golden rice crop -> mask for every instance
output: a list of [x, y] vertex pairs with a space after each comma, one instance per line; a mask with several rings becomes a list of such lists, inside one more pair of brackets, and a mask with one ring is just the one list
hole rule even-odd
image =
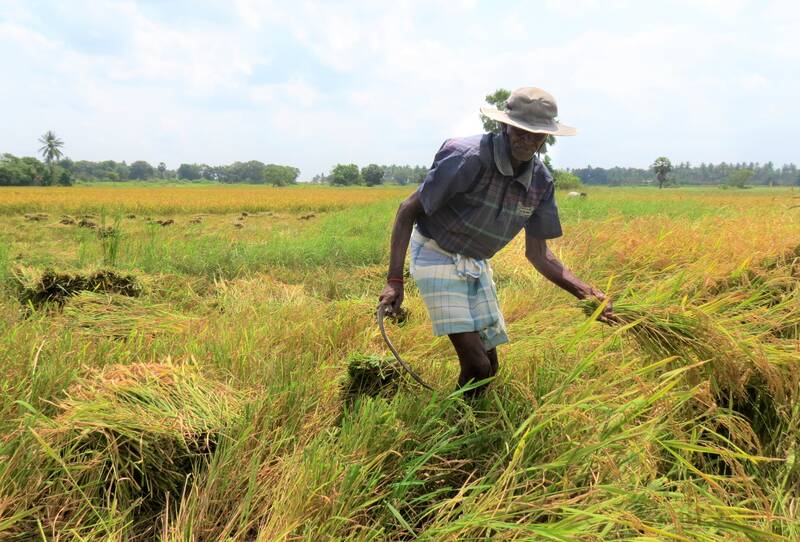
[[412, 188], [402, 187], [367, 188], [363, 187], [271, 187], [249, 186], [154, 187], [46, 187], [0, 188], [0, 214], [22, 213], [47, 209], [68, 213], [103, 210], [109, 212], [132, 213], [188, 213], [207, 212], [212, 213], [274, 211], [327, 211], [368, 204], [387, 199], [395, 199], [409, 193]]

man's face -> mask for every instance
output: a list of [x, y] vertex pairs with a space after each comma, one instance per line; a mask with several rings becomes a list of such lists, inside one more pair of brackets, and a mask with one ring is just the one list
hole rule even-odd
[[506, 131], [510, 145], [510, 151], [513, 158], [521, 162], [528, 162], [545, 141], [548, 135], [543, 133], [534, 133], [523, 130], [510, 125], [506, 125]]

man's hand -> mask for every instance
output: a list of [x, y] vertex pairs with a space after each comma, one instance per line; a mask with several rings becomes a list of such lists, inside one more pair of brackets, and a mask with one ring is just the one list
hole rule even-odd
[[[616, 323], [617, 320], [614, 314], [611, 300], [609, 299], [603, 310], [598, 317], [598, 320], [609, 325]], [[595, 298], [601, 303], [607, 299], [607, 297], [603, 292], [590, 286], [589, 290], [583, 299]]]
[[379, 303], [387, 306], [387, 313], [392, 314], [398, 314], [404, 298], [404, 286], [400, 283], [387, 283], [379, 297]]

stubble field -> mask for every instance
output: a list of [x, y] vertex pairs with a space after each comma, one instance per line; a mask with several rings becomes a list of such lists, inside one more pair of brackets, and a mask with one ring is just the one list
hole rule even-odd
[[387, 355], [373, 318], [385, 276], [390, 228], [396, 207], [411, 188], [78, 187], [0, 190], [0, 540], [346, 540], [763, 541], [800, 539], [800, 401], [800, 207], [799, 193], [786, 189], [589, 189], [587, 199], [558, 197], [565, 235], [549, 245], [580, 277], [611, 294], [623, 323], [611, 328], [591, 320], [569, 295], [543, 280], [526, 261], [520, 236], [491, 261], [512, 342], [499, 348], [501, 370], [484, 398], [466, 403], [453, 389], [459, 367], [447, 338], [433, 338], [422, 302], [410, 280], [405, 293], [409, 319], [387, 329], [399, 351], [438, 392], [397, 381], [374, 395], [348, 393], [348, 366], [360, 356]]

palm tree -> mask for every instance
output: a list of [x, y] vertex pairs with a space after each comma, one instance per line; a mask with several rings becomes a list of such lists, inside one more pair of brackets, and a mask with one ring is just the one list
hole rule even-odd
[[60, 149], [64, 144], [63, 141], [59, 139], [53, 131], [48, 130], [44, 135], [40, 137], [38, 141], [43, 145], [39, 150], [50, 170], [50, 177], [51, 183], [54, 178], [54, 160], [58, 160], [63, 154]]

